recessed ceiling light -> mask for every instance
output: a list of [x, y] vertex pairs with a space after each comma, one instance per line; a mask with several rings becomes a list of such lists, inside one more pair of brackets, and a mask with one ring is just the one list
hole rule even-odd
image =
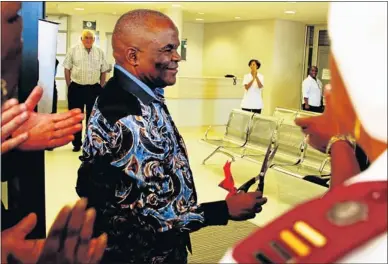
[[241, 17], [236, 16], [235, 19], [240, 19]]
[[173, 7], [180, 7], [182, 5], [176, 4], [172, 4]]
[[283, 13], [288, 14], [294, 14], [297, 12], [292, 10], [288, 10]]
[[205, 19], [200, 18], [196, 18], [197, 21], [203, 21]]
[[75, 10], [79, 11], [83, 11], [85, 9], [83, 8], [75, 8]]
[[204, 13], [203, 12], [199, 12], [198, 14], [203, 15]]
[[118, 13], [116, 12], [111, 13], [115, 15]]

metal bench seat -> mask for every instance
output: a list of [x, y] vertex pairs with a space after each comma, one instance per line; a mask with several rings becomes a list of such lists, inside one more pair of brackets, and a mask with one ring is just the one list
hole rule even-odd
[[265, 154], [273, 136], [278, 127], [281, 123], [282, 119], [272, 116], [254, 115], [252, 121], [252, 126], [250, 130], [248, 135], [248, 139], [246, 144], [241, 152], [241, 158], [248, 157], [252, 159], [257, 159], [262, 160]]
[[281, 118], [283, 119], [283, 123], [288, 124], [293, 124], [298, 112], [298, 110], [294, 109], [290, 109], [278, 107], [276, 107], [273, 113], [273, 116], [276, 117]]
[[237, 109], [235, 109], [230, 113], [223, 138], [219, 139], [213, 139], [208, 137], [211, 127], [208, 128], [202, 141], [217, 147], [217, 148], [204, 159], [202, 163], [203, 164], [214, 155], [217, 153], [221, 153], [226, 155], [234, 160], [234, 156], [229, 153], [228, 150], [237, 150], [241, 149], [246, 145], [248, 134], [250, 129], [251, 123], [254, 113], [249, 112]]

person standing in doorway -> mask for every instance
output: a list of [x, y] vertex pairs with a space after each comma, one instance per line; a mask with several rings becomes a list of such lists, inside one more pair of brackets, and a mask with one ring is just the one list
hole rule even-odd
[[[86, 122], [88, 122], [95, 101], [101, 92], [106, 80], [106, 73], [109, 69], [104, 53], [101, 49], [93, 45], [95, 40], [95, 37], [93, 32], [89, 30], [83, 30], [81, 38], [82, 43], [81, 43], [73, 47], [67, 54], [63, 64], [65, 71], [65, 78], [68, 89], [68, 105], [69, 109], [80, 108], [82, 111], [86, 105]], [[76, 152], [80, 151], [82, 143], [82, 130], [76, 134], [73, 143], [73, 151]]]
[[260, 114], [263, 106], [261, 91], [264, 86], [264, 78], [262, 74], [258, 73], [259, 68], [261, 67], [261, 63], [255, 59], [251, 59], [248, 64], [251, 70], [252, 71], [244, 76], [243, 83], [245, 89], [245, 93], [242, 102], [241, 106], [243, 110], [252, 112]]
[[303, 81], [302, 85], [303, 97], [304, 102], [303, 103], [302, 110], [320, 113], [324, 112], [322, 110], [323, 105], [322, 104], [323, 100], [322, 93], [322, 83], [317, 77], [318, 72], [318, 68], [316, 66], [312, 66], [309, 70], [309, 74], [307, 78]]

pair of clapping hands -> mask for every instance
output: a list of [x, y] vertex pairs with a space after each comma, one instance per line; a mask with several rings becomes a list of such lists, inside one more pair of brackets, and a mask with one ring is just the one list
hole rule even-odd
[[[30, 214], [12, 227], [3, 231], [1, 235], [2, 263], [7, 263], [10, 258], [23, 263], [98, 263], [102, 258], [107, 242], [107, 236], [104, 234], [97, 238], [91, 239], [96, 215], [95, 210], [91, 209], [86, 210], [87, 200], [81, 199], [73, 207], [67, 206], [61, 210], [53, 224], [47, 238], [43, 239], [27, 240], [26, 236], [34, 230], [37, 220], [36, 214]], [[65, 145], [74, 139], [73, 134], [82, 129], [81, 121], [84, 117], [80, 109], [74, 109], [65, 113], [55, 114], [49, 114], [35, 113], [34, 109], [43, 95], [43, 89], [36, 86], [24, 104], [20, 104], [16, 99], [7, 100], [2, 106], [1, 121], [1, 153], [3, 154], [15, 148], [25, 151], [49, 149]]]

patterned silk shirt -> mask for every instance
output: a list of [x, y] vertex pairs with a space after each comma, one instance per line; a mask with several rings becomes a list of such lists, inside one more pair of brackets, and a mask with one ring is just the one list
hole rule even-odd
[[88, 197], [89, 205], [97, 209], [97, 217], [95, 228], [95, 235], [106, 232], [108, 236], [108, 247], [104, 258], [105, 262], [147, 263], [186, 262], [187, 256], [186, 246], [191, 251], [188, 233], [209, 225], [226, 225], [228, 220], [228, 211], [225, 201], [198, 204], [193, 178], [185, 145], [167, 109], [162, 89], [151, 89], [119, 66], [115, 66], [114, 76], [107, 84], [103, 92], [96, 102], [88, 125], [83, 148], [82, 162], [76, 188], [79, 195]]

